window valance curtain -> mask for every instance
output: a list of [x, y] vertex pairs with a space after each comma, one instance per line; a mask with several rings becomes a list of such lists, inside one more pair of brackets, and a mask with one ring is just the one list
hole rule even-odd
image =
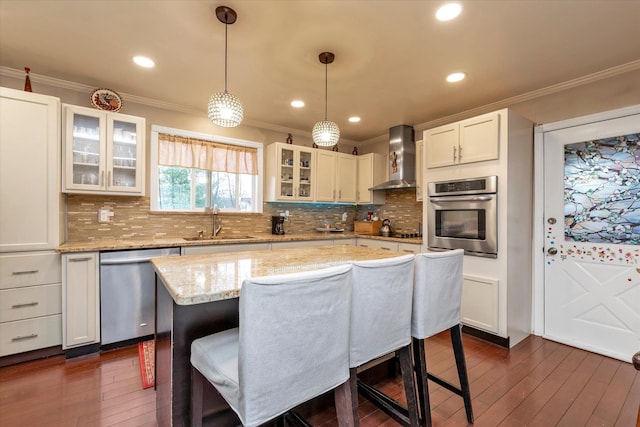
[[159, 159], [158, 163], [165, 166], [175, 166], [221, 172], [254, 175], [258, 175], [257, 158], [257, 149], [249, 147], [237, 146], [228, 144], [183, 137], [159, 133], [158, 138]]

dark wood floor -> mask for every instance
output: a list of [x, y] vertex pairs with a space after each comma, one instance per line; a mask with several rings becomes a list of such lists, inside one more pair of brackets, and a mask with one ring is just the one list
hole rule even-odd
[[[486, 426], [610, 426], [635, 427], [640, 399], [640, 376], [630, 363], [626, 363], [531, 336], [509, 351], [465, 335], [464, 342], [477, 427]], [[58, 357], [0, 368], [0, 425], [4, 427], [24, 426], [155, 426], [155, 393], [153, 388], [142, 391], [136, 346], [95, 355], [68, 360]], [[433, 421], [435, 426], [467, 426], [461, 399], [430, 382]], [[447, 335], [442, 334], [427, 340], [426, 349], [430, 371], [457, 383], [452, 353]], [[397, 424], [361, 397], [360, 410], [361, 426], [392, 426]], [[305, 407], [301, 411], [314, 426], [337, 426], [334, 409], [328, 406], [320, 411]], [[402, 402], [403, 392], [399, 378], [384, 379], [377, 386]]]

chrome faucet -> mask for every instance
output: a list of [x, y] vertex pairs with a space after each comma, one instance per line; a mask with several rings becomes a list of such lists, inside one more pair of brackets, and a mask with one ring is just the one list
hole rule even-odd
[[217, 222], [217, 216], [219, 212], [217, 205], [215, 205], [211, 208], [212, 218], [212, 237], [216, 237], [219, 233], [222, 228], [222, 224], [218, 225], [216, 224]]

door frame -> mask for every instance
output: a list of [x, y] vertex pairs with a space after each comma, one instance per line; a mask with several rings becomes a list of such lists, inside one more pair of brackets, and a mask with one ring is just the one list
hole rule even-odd
[[545, 263], [544, 246], [545, 241], [544, 208], [544, 133], [557, 130], [613, 119], [640, 113], [640, 104], [622, 108], [551, 123], [536, 126], [534, 130], [534, 207], [533, 218], [534, 222], [533, 255], [533, 265], [532, 330], [534, 335], [543, 336], [545, 331], [544, 304], [544, 267]]

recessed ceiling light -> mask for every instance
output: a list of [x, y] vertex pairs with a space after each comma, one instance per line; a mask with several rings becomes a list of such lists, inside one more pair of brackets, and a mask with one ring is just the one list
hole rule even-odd
[[349, 117], [348, 121], [352, 123], [357, 123], [361, 121], [361, 118], [357, 116], [352, 116], [354, 117]]
[[460, 72], [455, 72], [457, 73], [453, 73], [447, 76], [446, 79], [449, 82], [458, 82], [462, 80], [466, 77], [466, 73]]
[[457, 17], [461, 13], [462, 7], [459, 3], [447, 3], [439, 8], [436, 13], [436, 18], [441, 21], [448, 21], [453, 19]]
[[301, 108], [305, 106], [305, 105], [304, 101], [299, 100], [295, 100], [291, 102], [291, 106], [295, 108]]
[[138, 65], [145, 68], [152, 68], [155, 66], [155, 62], [151, 59], [143, 56], [134, 56], [133, 61]]

